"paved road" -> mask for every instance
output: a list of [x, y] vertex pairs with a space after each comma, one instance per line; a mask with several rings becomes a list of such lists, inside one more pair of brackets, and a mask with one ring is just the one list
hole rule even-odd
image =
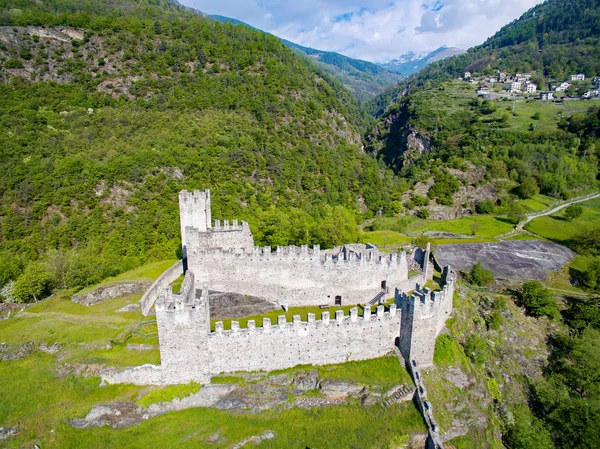
[[572, 204], [587, 201], [596, 198], [600, 197], [600, 193], [595, 193], [571, 200], [556, 207], [548, 211], [539, 213], [532, 214], [528, 215], [526, 219], [522, 222], [517, 225], [516, 230], [519, 231], [523, 230], [524, 226], [531, 221], [536, 218], [544, 216], [551, 215]]

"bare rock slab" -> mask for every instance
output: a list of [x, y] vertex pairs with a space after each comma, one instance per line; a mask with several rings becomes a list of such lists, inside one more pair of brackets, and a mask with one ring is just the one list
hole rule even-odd
[[491, 271], [498, 279], [525, 280], [545, 280], [550, 272], [559, 270], [566, 264], [575, 257], [575, 253], [569, 249], [555, 243], [543, 241], [533, 240], [529, 241], [505, 241], [493, 243], [453, 244], [440, 245], [435, 252], [435, 258], [441, 266], [451, 265], [453, 268], [464, 271], [469, 270], [474, 264], [478, 262]]

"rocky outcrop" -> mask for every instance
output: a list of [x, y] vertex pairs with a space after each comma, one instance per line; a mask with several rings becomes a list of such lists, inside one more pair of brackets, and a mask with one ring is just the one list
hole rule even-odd
[[123, 283], [114, 283], [100, 286], [93, 290], [83, 293], [79, 293], [72, 296], [72, 301], [87, 306], [92, 305], [105, 300], [113, 299], [137, 293], [141, 293], [149, 287], [150, 283], [146, 282], [125, 282]]

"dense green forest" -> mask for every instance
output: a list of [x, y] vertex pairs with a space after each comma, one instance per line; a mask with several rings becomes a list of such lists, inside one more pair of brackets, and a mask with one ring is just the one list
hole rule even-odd
[[[274, 37], [247, 28], [207, 20], [169, 2], [56, 2], [10, 1], [0, 15], [1, 30], [0, 145], [0, 287], [27, 274], [31, 289], [19, 290], [23, 301], [46, 295], [54, 288], [86, 285], [151, 260], [172, 257], [179, 246], [177, 192], [183, 188], [212, 188], [214, 218], [244, 218], [251, 223], [257, 244], [283, 245], [294, 243], [332, 245], [357, 239], [356, 219], [379, 210], [400, 187], [393, 173], [360, 151], [360, 128], [367, 120], [356, 101], [339, 82], [296, 54]], [[24, 25], [73, 27], [75, 34], [51, 36]]]
[[[344, 84], [344, 85], [359, 101], [364, 102], [379, 94], [387, 88], [396, 84], [404, 79], [403, 75], [389, 71], [377, 64], [362, 60], [355, 59], [333, 52], [324, 51], [302, 46], [285, 39], [280, 39], [284, 44], [299, 54], [307, 57]], [[217, 15], [210, 15], [209, 17], [221, 22], [226, 22], [254, 28], [239, 20]]]

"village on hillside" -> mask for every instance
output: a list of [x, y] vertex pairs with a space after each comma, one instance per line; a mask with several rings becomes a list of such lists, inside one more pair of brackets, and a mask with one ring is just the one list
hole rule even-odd
[[471, 83], [477, 86], [476, 91], [477, 95], [487, 99], [496, 99], [512, 97], [534, 98], [545, 101], [551, 100], [559, 102], [565, 99], [600, 99], [600, 77], [595, 77], [591, 81], [582, 73], [570, 75], [570, 80], [554, 81], [547, 83], [543, 77], [532, 74], [517, 73], [512, 75], [496, 70], [496, 76], [477, 76], [467, 71], [459, 80]]

